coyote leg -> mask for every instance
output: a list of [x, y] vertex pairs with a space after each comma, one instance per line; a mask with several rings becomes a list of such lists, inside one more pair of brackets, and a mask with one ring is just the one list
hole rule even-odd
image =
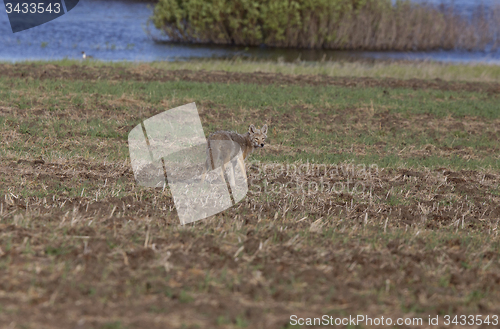
[[202, 175], [202, 178], [201, 183], [203, 184], [206, 178], [207, 173], [207, 169], [205, 167], [205, 170]]
[[234, 171], [234, 167], [232, 163], [233, 162], [228, 162], [229, 166], [229, 174], [230, 185], [235, 186], [236, 186], [235, 175]]
[[244, 159], [243, 161], [242, 157], [238, 157], [237, 160], [238, 164], [240, 167], [242, 174], [245, 179], [245, 182], [247, 182], [246, 169], [245, 171]]
[[223, 182], [225, 182], [224, 172], [226, 171], [226, 167], [227, 163], [223, 163], [222, 167], [221, 168], [222, 170], [220, 172], [221, 177]]

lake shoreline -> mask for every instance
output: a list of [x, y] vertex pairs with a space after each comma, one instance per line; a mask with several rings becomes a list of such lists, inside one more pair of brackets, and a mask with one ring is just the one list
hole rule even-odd
[[[101, 61], [111, 62], [120, 61], [145, 62], [210, 59], [229, 60], [239, 57], [253, 61], [260, 60], [292, 63], [296, 61], [353, 61], [386, 60], [436, 61], [443, 62], [500, 65], [500, 51], [488, 53], [480, 52], [448, 51], [420, 52], [395, 52], [329, 51], [301, 49], [222, 46], [155, 42], [151, 34], [145, 32], [148, 19], [151, 15], [154, 2], [129, 0], [107, 1], [99, 1], [81, 0], [75, 9], [66, 15], [35, 28], [13, 34], [6, 15], [0, 17], [0, 61], [19, 62], [38, 60], [48, 61], [69, 59], [76, 60], [81, 59], [83, 51]], [[150, 26], [150, 30], [154, 35], [161, 34], [154, 27]]]

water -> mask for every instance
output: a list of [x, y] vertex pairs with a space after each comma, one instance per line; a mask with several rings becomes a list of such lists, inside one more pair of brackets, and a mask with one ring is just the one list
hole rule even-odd
[[466, 15], [471, 12], [476, 8], [481, 5], [491, 8], [493, 6], [500, 3], [500, 0], [413, 0], [413, 2], [420, 3], [425, 3], [433, 5], [438, 6], [442, 4], [449, 6], [451, 5], [457, 9], [459, 13]]
[[152, 8], [150, 4], [119, 1], [109, 1], [81, 0], [75, 8], [60, 18], [31, 29], [13, 34], [5, 11], [0, 10], [0, 61], [46, 60], [71, 59], [82, 59], [82, 50], [99, 60], [112, 61], [126, 60], [131, 61], [153, 61], [192, 57], [229, 56], [231, 51], [213, 48], [164, 45], [153, 42], [146, 32], [147, 22], [152, 13]]
[[[492, 52], [439, 51], [427, 52], [371, 52], [325, 51], [255, 48], [203, 46], [155, 43], [145, 31], [149, 30], [158, 36], [158, 32], [152, 26], [148, 29], [147, 22], [152, 13], [152, 4], [125, 1], [115, 1], [81, 0], [79, 4], [71, 11], [58, 19], [28, 30], [13, 34], [5, 11], [0, 10], [0, 61], [49, 60], [68, 59], [81, 59], [83, 51], [97, 59], [107, 61], [158, 61], [193, 58], [230, 58], [236, 56], [274, 60], [280, 58], [286, 61], [307, 60], [364, 58], [420, 60], [424, 59], [448, 62], [482, 62], [500, 65], [500, 51]], [[476, 0], [418, 0], [419, 2], [438, 3], [452, 3], [461, 12], [466, 14], [479, 4]], [[500, 2], [500, 0], [483, 0], [484, 5], [489, 6]]]

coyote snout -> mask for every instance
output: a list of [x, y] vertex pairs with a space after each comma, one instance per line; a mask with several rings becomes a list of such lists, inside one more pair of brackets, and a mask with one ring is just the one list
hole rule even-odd
[[[232, 160], [238, 153], [241, 149], [244, 161], [256, 148], [263, 148], [267, 137], [267, 124], [264, 124], [261, 129], [257, 129], [253, 124], [249, 126], [247, 133], [241, 134], [231, 131], [219, 131], [211, 134], [208, 138], [207, 157], [205, 165], [205, 169], [202, 178], [202, 182], [204, 182], [206, 174], [209, 170], [214, 170], [214, 167], [222, 166], [223, 171], [225, 172], [226, 164]], [[243, 174], [245, 174], [244, 164], [239, 157], [238, 159], [238, 163]], [[231, 166], [231, 182], [234, 186], [234, 173], [233, 166]]]
[[250, 125], [248, 134], [249, 134], [253, 144], [254, 149], [255, 148], [260, 148], [264, 147], [264, 143], [266, 138], [267, 138], [267, 126], [266, 124], [260, 129], [256, 129], [254, 125]]

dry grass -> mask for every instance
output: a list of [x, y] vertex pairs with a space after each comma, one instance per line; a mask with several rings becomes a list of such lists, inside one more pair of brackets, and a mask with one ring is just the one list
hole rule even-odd
[[[45, 71], [59, 70], [61, 77], [75, 71], [74, 65], [81, 67], [83, 79], [89, 71], [95, 76], [112, 66], [122, 68], [135, 76], [153, 76], [165, 70], [171, 71], [184, 70], [192, 71], [203, 76], [203, 71], [213, 72], [218, 71], [240, 73], [255, 73], [255, 72], [292, 75], [320, 75], [324, 77], [355, 77], [390, 78], [407, 80], [412, 79], [424, 79], [428, 80], [441, 79], [446, 81], [481, 82], [500, 82], [500, 66], [477, 63], [473, 64], [448, 64], [433, 62], [414, 62], [396, 61], [392, 62], [380, 61], [371, 62], [365, 61], [357, 61], [353, 62], [330, 60], [315, 62], [307, 62], [303, 61], [287, 62], [282, 60], [274, 61], [257, 61], [237, 59], [227, 60], [201, 60], [162, 62], [156, 62], [148, 64], [122, 63], [87, 62], [66, 60], [57, 62], [57, 69], [50, 69], [54, 65], [43, 62], [32, 63], [38, 67], [42, 66]], [[7, 65], [3, 75], [9, 75], [12, 70], [12, 65]], [[30, 70], [34, 68], [39, 77], [41, 72], [33, 67], [25, 70], [25, 74], [31, 75]]]
[[[279, 328], [285, 326], [292, 314], [310, 318], [327, 314], [337, 317], [362, 313], [374, 317], [427, 317], [448, 314], [497, 314], [498, 247], [498, 194], [487, 192], [498, 188], [499, 175], [474, 172], [387, 170], [372, 168], [363, 172], [357, 164], [309, 165], [302, 163], [255, 163], [249, 169], [251, 191], [242, 203], [214, 217], [183, 227], [179, 226], [169, 190], [138, 188], [128, 165], [74, 159], [57, 163], [10, 162], [3, 158], [1, 166], [10, 187], [15, 181], [35, 192], [60, 180], [62, 191], [40, 196], [21, 196], [15, 187], [0, 200], [0, 227], [2, 239], [0, 262], [3, 272], [0, 323], [49, 328], [64, 328], [78, 324], [91, 328], [106, 328], [113, 324], [120, 328], [174, 328], [203, 326]], [[63, 191], [71, 182], [85, 182], [86, 189], [77, 196], [69, 196]], [[119, 191], [120, 196], [100, 195], [98, 191]], [[319, 188], [328, 184], [334, 191]]]
[[[0, 148], [0, 328], [290, 328], [290, 316], [307, 317], [365, 315], [372, 317], [423, 318], [438, 316], [442, 327], [445, 315], [498, 315], [500, 311], [499, 238], [500, 199], [498, 159], [493, 157], [494, 166], [465, 169], [473, 161], [483, 161], [495, 152], [499, 120], [488, 116], [487, 106], [497, 98], [496, 87], [479, 84], [461, 85], [459, 90], [449, 91], [450, 85], [413, 84], [415, 90], [380, 79], [375, 86], [354, 86], [351, 79], [342, 87], [328, 85], [337, 102], [327, 99], [316, 75], [306, 81], [284, 76], [275, 76], [279, 89], [259, 74], [237, 76], [215, 73], [179, 72], [162, 81], [170, 73], [157, 68], [135, 72], [107, 65], [99, 70], [100, 82], [89, 68], [75, 67], [14, 66], [0, 68], [5, 74], [0, 81]], [[140, 121], [165, 109], [196, 100], [205, 127], [210, 131], [223, 122], [230, 130], [262, 117], [270, 122], [269, 145], [248, 160], [249, 193], [239, 204], [208, 219], [181, 227], [169, 189], [137, 187], [127, 155], [127, 133]], [[456, 108], [467, 108], [470, 100], [478, 108], [464, 116], [434, 116], [398, 106], [399, 113], [387, 110], [394, 98], [422, 109], [456, 102]], [[327, 158], [313, 163], [321, 146], [331, 147], [329, 155], [346, 155], [349, 159]], [[375, 154], [395, 154], [403, 163], [382, 166]], [[409, 165], [433, 157], [447, 162], [445, 166]], [[426, 144], [410, 138], [412, 134], [436, 136]], [[295, 83], [302, 102], [290, 101]], [[237, 98], [245, 99], [245, 108], [230, 103]], [[358, 102], [345, 108], [340, 105], [354, 97]], [[383, 139], [368, 146], [369, 136]], [[278, 103], [259, 103], [267, 97]], [[179, 93], [160, 93], [175, 88]], [[195, 76], [211, 83], [193, 81]], [[425, 103], [411, 103], [424, 97]], [[360, 135], [369, 129], [372, 135]], [[468, 148], [459, 143], [475, 145]]]
[[278, 73], [290, 75], [302, 75], [307, 74], [337, 77], [363, 77], [409, 79], [440, 79], [448, 81], [500, 82], [500, 67], [492, 65], [478, 64], [444, 64], [432, 62], [377, 62], [373, 63], [359, 62], [326, 61], [317, 63], [303, 62], [292, 63], [281, 61], [274, 62], [270, 61], [245, 61], [236, 59], [236, 60], [186, 61], [153, 63], [152, 67], [170, 70], [196, 70], [238, 72], [255, 72]]
[[196, 0], [189, 0], [174, 2], [160, 0], [157, 5], [152, 19], [156, 27], [163, 30], [168, 38], [168, 42], [203, 43], [248, 46], [260, 46], [317, 49], [368, 50], [397, 50], [466, 49], [484, 50], [492, 46], [495, 50], [499, 45], [500, 7], [486, 8], [479, 6], [469, 19], [461, 16], [451, 7], [439, 8], [425, 4], [416, 4], [409, 1], [396, 1], [394, 5], [391, 0], [347, 1], [342, 0], [323, 2], [298, 1], [294, 7], [283, 1], [254, 1], [251, 6], [245, 2], [236, 1], [231, 3], [208, 3]]

